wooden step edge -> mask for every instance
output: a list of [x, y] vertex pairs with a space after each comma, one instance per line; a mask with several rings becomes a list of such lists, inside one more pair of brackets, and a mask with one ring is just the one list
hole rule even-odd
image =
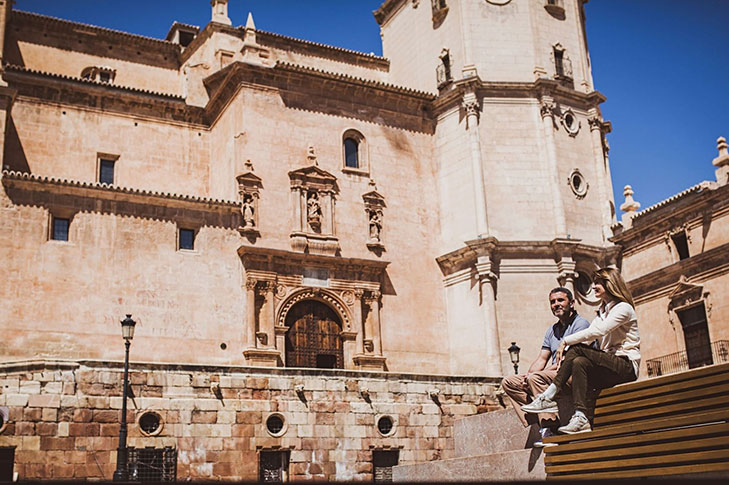
[[729, 462], [719, 462], [717, 463], [702, 463], [667, 466], [651, 468], [641, 468], [630, 470], [625, 470], [614, 472], [562, 473], [547, 473], [546, 480], [601, 480], [627, 478], [661, 477], [673, 475], [680, 475], [698, 473], [729, 471]]
[[688, 380], [692, 380], [709, 375], [725, 373], [729, 373], [729, 363], [720, 363], [674, 374], [650, 378], [643, 380], [620, 384], [613, 387], [602, 390], [599, 397], [605, 397], [626, 392], [630, 392], [636, 390], [662, 386], [669, 383], [673, 383]]

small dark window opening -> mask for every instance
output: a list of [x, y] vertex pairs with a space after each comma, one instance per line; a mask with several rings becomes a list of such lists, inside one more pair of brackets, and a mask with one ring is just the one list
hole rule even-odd
[[445, 9], [447, 6], [447, 0], [433, 0], [432, 2], [432, 6], [434, 11]]
[[281, 416], [277, 415], [271, 415], [266, 421], [266, 426], [269, 432], [274, 435], [280, 434], [284, 427], [284, 422]]
[[282, 483], [288, 480], [289, 456], [289, 451], [261, 451], [259, 457], [259, 481], [270, 483]]
[[688, 244], [687, 237], [685, 231], [681, 231], [681, 232], [671, 235], [671, 238], [673, 242], [677, 252], [680, 260], [688, 259], [690, 257]]
[[392, 482], [392, 468], [398, 464], [399, 456], [399, 450], [373, 450], [373, 482]]
[[345, 166], [351, 168], [359, 168], [359, 157], [358, 151], [359, 145], [357, 141], [351, 138], [347, 138], [344, 140], [345, 156]]
[[392, 419], [388, 416], [383, 416], [378, 420], [377, 425], [379, 432], [384, 435], [388, 435], [392, 431], [393, 427], [393, 423]]
[[713, 364], [713, 359], [704, 303], [684, 310], [679, 310], [677, 313], [683, 329], [688, 365], [689, 369]]
[[191, 229], [184, 229], [180, 228], [179, 231], [179, 249], [186, 250], [194, 250], [195, 231]]
[[445, 77], [446, 81], [450, 81], [452, 79], [451, 70], [451, 66], [450, 55], [446, 54], [441, 57], [443, 65]]
[[64, 241], [68, 241], [69, 237], [69, 231], [70, 221], [68, 218], [64, 218], [52, 217], [52, 224], [51, 237], [53, 240]]
[[9, 483], [13, 481], [14, 455], [15, 447], [2, 447], [0, 450], [0, 482], [4, 482]]
[[142, 415], [139, 420], [139, 425], [142, 430], [143, 431], [148, 434], [153, 434], [158, 431], [161, 425], [161, 420], [159, 415], [153, 412], [147, 412]]
[[103, 184], [107, 184], [112, 185], [114, 182], [114, 173], [115, 161], [108, 159], [101, 159], [99, 169], [99, 182]]
[[186, 47], [192, 42], [196, 35], [192, 32], [184, 31], [180, 30], [179, 33], [179, 43], [182, 47]]
[[554, 49], [555, 69], [557, 76], [562, 77], [565, 75], [564, 70], [564, 51], [562, 50]]
[[547, 4], [550, 5], [558, 5], [558, 0], [547, 0]]
[[102, 71], [99, 74], [99, 81], [104, 83], [108, 83], [111, 81], [111, 77], [110, 73]]

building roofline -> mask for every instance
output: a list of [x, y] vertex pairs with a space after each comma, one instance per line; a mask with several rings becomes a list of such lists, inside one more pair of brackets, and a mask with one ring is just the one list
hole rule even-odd
[[18, 14], [27, 16], [50, 23], [56, 23], [68, 28], [75, 27], [82, 27], [100, 32], [131, 38], [150, 43], [154, 43], [177, 48], [178, 45], [167, 40], [141, 35], [89, 24], [59, 18], [26, 11], [18, 10], [13, 9], [12, 12], [13, 15]]

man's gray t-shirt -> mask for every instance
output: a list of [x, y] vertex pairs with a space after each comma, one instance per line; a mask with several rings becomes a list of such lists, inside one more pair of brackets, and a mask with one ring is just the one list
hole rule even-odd
[[585, 319], [575, 313], [572, 320], [563, 332], [558, 321], [547, 329], [543, 343], [541, 348], [551, 351], [552, 363], [555, 364], [556, 355], [556, 351], [559, 346], [562, 339], [567, 335], [569, 335], [589, 327], [590, 323]]

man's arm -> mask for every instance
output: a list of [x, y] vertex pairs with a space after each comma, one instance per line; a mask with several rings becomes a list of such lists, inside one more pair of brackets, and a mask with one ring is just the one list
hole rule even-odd
[[548, 349], [542, 348], [540, 352], [534, 362], [530, 366], [527, 372], [529, 374], [536, 372], [541, 371], [548, 367], [549, 360], [551, 356], [551, 351]]

